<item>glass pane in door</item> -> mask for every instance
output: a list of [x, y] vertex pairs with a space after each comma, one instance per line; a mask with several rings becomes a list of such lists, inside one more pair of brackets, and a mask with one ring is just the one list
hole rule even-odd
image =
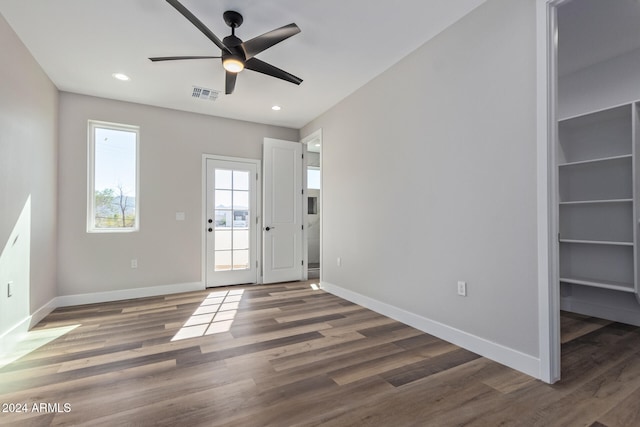
[[232, 224], [232, 210], [215, 210], [215, 229], [220, 229], [231, 228]]
[[232, 230], [217, 230], [215, 234], [215, 250], [232, 250]]
[[233, 192], [228, 190], [222, 190], [216, 189], [215, 194], [215, 203], [214, 207], [217, 209], [230, 209], [232, 206]]
[[249, 190], [249, 171], [233, 171], [233, 184], [232, 188], [235, 190]]
[[249, 249], [249, 233], [248, 228], [244, 230], [235, 230], [233, 237], [233, 249]]
[[243, 270], [249, 268], [249, 250], [234, 250], [232, 255], [233, 259], [233, 270]]
[[215, 271], [246, 270], [250, 268], [249, 261], [250, 240], [249, 235], [250, 204], [249, 183], [250, 175], [249, 171], [220, 169], [215, 169], [214, 198], [215, 219], [214, 258]]
[[232, 269], [232, 251], [224, 250], [215, 250], [215, 271], [224, 271]]
[[233, 170], [217, 169], [215, 171], [215, 175], [216, 189], [232, 189], [232, 182]]

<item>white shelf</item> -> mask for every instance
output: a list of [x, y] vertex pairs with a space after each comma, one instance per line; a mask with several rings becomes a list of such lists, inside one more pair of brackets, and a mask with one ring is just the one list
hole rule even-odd
[[588, 123], [591, 118], [600, 123], [605, 118], [609, 119], [626, 115], [626, 110], [629, 106], [629, 102], [624, 102], [624, 103], [607, 107], [586, 111], [558, 118], [558, 122], [562, 123], [580, 120], [583, 120]]
[[634, 199], [603, 199], [601, 200], [589, 200], [569, 201], [559, 202], [560, 205], [571, 205], [592, 204], [602, 204], [625, 203], [632, 203]]
[[633, 122], [637, 109], [631, 103], [559, 121], [557, 154], [558, 192], [559, 274], [561, 283], [629, 293], [636, 293], [635, 279], [636, 257], [635, 238], [636, 228], [635, 209], [636, 179], [634, 158], [636, 138]]
[[621, 159], [627, 159], [625, 158], [631, 159], [633, 155], [629, 154], [624, 154], [626, 155], [621, 155], [606, 157], [591, 159], [571, 162], [563, 163], [558, 165], [559, 168], [581, 165], [597, 163], [602, 162], [613, 161]]
[[595, 281], [590, 279], [584, 278], [572, 277], [574, 278], [566, 277], [561, 277], [560, 282], [587, 286], [605, 289], [607, 289], [625, 292], [634, 293], [635, 291], [634, 287], [632, 283], [627, 283], [608, 281]]
[[594, 200], [629, 199], [633, 198], [633, 156], [626, 155], [607, 157], [607, 161], [578, 161], [565, 164], [567, 166], [558, 168], [560, 202]]
[[558, 135], [559, 139], [558, 152], [558, 165], [578, 163], [601, 159], [606, 159], [633, 154], [633, 133], [631, 115], [632, 108], [629, 103], [618, 107], [591, 113], [558, 122]]
[[628, 246], [633, 247], [633, 242], [611, 241], [586, 240], [571, 239], [559, 239], [560, 243], [581, 244], [609, 245], [616, 246]]

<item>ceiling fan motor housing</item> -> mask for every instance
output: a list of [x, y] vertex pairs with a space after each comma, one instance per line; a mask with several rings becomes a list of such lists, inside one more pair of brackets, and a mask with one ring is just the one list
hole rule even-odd
[[242, 50], [240, 46], [241, 45], [243, 41], [235, 35], [226, 36], [223, 40], [224, 45], [228, 48], [233, 52], [234, 51], [242, 52]]

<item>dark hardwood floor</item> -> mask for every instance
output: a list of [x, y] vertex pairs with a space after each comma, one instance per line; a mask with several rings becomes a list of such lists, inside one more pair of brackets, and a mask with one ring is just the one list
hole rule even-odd
[[563, 379], [558, 384], [549, 385], [317, 289], [312, 290], [307, 282], [263, 286], [239, 287], [57, 309], [36, 327], [33, 334], [66, 333], [0, 369], [0, 425], [173, 426], [315, 426], [502, 426], [640, 426], [640, 329], [567, 313], [563, 314]]

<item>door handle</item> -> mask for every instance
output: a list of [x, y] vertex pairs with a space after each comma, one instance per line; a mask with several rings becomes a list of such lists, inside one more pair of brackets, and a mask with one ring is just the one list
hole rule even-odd
[[275, 227], [273, 226], [267, 226], [266, 228], [265, 226], [265, 231], [270, 231], [271, 229], [275, 229]]

